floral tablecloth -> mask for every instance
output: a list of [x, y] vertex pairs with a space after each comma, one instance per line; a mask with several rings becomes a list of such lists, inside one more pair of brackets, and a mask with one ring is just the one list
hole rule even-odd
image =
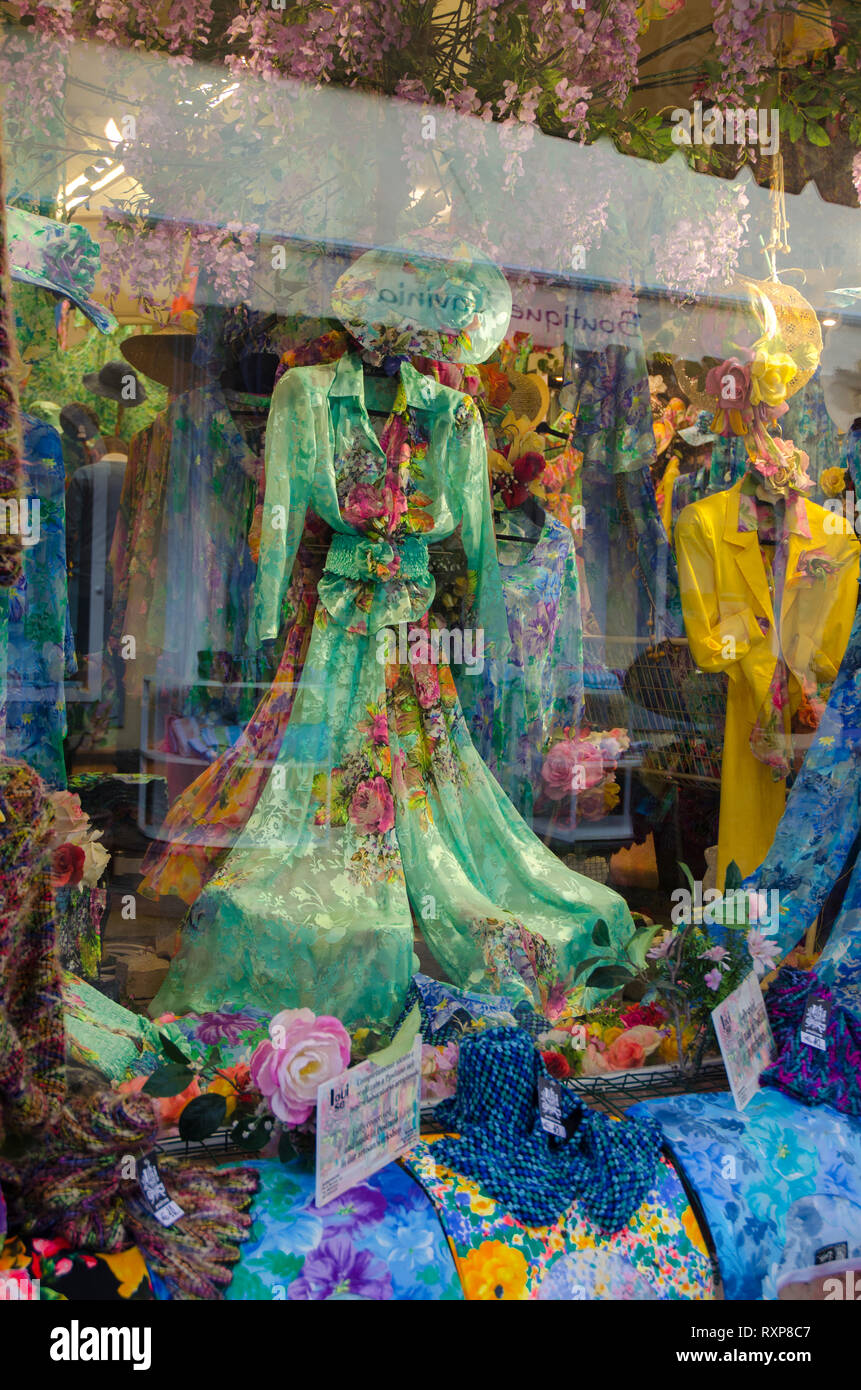
[[659, 1122], [676, 1159], [699, 1198], [714, 1241], [727, 1299], [775, 1299], [775, 1277], [786, 1240], [786, 1219], [796, 1203], [814, 1194], [842, 1196], [861, 1203], [861, 1122], [824, 1106], [809, 1109], [776, 1090], [761, 1090], [739, 1113], [729, 1093], [684, 1095], [633, 1105], [628, 1114], [646, 1114]]
[[574, 1204], [552, 1227], [530, 1227], [518, 1221], [473, 1181], [434, 1162], [432, 1144], [420, 1143], [402, 1161], [433, 1199], [439, 1211], [468, 1300], [712, 1299], [713, 1291], [712, 1267], [706, 1246], [677, 1173], [668, 1161], [662, 1158], [656, 1188], [625, 1228], [608, 1236]]

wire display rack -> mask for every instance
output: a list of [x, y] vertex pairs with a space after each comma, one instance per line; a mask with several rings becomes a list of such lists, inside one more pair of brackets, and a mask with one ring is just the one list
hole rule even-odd
[[726, 709], [727, 679], [724, 673], [707, 673], [696, 667], [686, 638], [670, 638], [658, 643], [641, 638], [592, 635], [584, 637], [584, 663], [586, 674], [585, 721], [595, 728], [626, 726], [634, 748], [640, 752], [640, 770], [676, 781], [697, 781], [719, 786]]
[[729, 1087], [723, 1062], [719, 1059], [711, 1059], [704, 1062], [694, 1074], [685, 1072], [677, 1065], [658, 1066], [593, 1077], [573, 1077], [566, 1083], [569, 1087], [592, 1105], [621, 1117], [630, 1106], [638, 1102], [668, 1097], [681, 1094], [726, 1091]]

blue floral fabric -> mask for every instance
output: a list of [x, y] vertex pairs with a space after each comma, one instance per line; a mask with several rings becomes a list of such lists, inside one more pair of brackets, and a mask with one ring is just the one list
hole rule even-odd
[[255, 1220], [226, 1294], [227, 1301], [264, 1300], [308, 1301], [359, 1300], [462, 1301], [463, 1293], [449, 1246], [433, 1205], [417, 1181], [402, 1167], [394, 1163], [320, 1209], [314, 1203], [315, 1177], [297, 1162], [285, 1165], [273, 1159], [253, 1162], [261, 1180], [252, 1210]]
[[660, 1124], [673, 1155], [698, 1196], [715, 1245], [727, 1299], [775, 1299], [775, 1280], [787, 1238], [787, 1217], [796, 1202], [817, 1193], [858, 1201], [861, 1196], [861, 1124], [824, 1106], [809, 1110], [776, 1090], [758, 1092], [742, 1112], [737, 1111], [730, 1093], [686, 1095], [631, 1106], [628, 1115], [650, 1117]]
[[505, 516], [505, 533], [534, 540], [533, 546], [498, 539], [497, 545], [511, 646], [506, 658], [486, 658], [482, 672], [466, 670], [456, 684], [474, 746], [521, 815], [529, 821], [541, 786], [541, 765], [552, 728], [579, 727], [583, 705], [583, 646], [577, 558], [570, 530], [548, 514], [540, 528], [516, 510]]
[[[76, 668], [68, 605], [65, 530], [65, 475], [60, 437], [54, 427], [23, 413], [22, 422], [25, 467], [23, 494], [30, 507], [29, 517], [37, 543], [22, 546], [22, 573], [14, 588], [0, 592], [0, 651], [5, 652], [5, 707], [0, 683], [0, 747], [7, 757], [29, 763], [52, 788], [66, 788], [63, 742], [66, 732], [64, 676], [74, 674]], [[32, 508], [37, 500], [39, 507], [37, 534]]]
[[[817, 916], [846, 863], [861, 826], [861, 608], [857, 612], [844, 657], [816, 735], [789, 796], [771, 848], [761, 866], [749, 878], [745, 886], [780, 892], [779, 926], [776, 940], [783, 954], [793, 948]], [[850, 866], [850, 878], [839, 913], [817, 967], [817, 976], [827, 983], [851, 985], [861, 980], [861, 860]], [[851, 432], [847, 442], [847, 456], [856, 491], [861, 483], [861, 432]]]
[[[158, 541], [158, 573], [166, 578], [163, 642], [157, 665], [157, 675], [162, 681], [193, 682], [197, 678], [200, 653], [223, 652], [236, 661], [249, 656], [246, 649], [256, 569], [248, 542], [261, 474], [266, 401], [264, 397], [222, 391], [218, 385], [210, 385], [177, 398], [172, 412], [164, 521]], [[231, 411], [258, 412], [239, 427]], [[248, 659], [246, 676], [252, 680], [256, 674], [253, 659]]]

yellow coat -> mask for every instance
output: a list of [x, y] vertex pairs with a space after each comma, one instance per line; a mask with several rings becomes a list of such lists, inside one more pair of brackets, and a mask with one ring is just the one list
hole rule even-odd
[[[768, 580], [756, 530], [738, 530], [741, 481], [728, 490], [716, 493], [686, 507], [678, 517], [675, 530], [683, 613], [692, 654], [700, 669], [712, 672], [727, 670], [729, 682], [721, 781], [717, 882], [721, 888], [729, 862], [735, 860], [744, 876], [758, 867], [769, 849], [785, 805], [786, 781], [774, 780], [771, 768], [753, 754], [748, 740], [767, 698], [780, 653], [788, 669], [789, 709], [784, 711], [786, 732], [802, 698], [801, 676], [831, 687], [846, 648], [856, 606], [861, 546], [843, 519], [802, 498], [785, 510], [789, 541], [778, 645]], [[797, 572], [811, 550], [824, 554], [835, 568], [826, 580], [810, 580]], [[764, 634], [757, 618], [769, 621]]]

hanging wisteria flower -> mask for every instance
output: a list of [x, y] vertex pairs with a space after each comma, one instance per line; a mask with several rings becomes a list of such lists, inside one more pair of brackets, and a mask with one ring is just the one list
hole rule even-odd
[[745, 242], [749, 215], [742, 210], [748, 206], [749, 200], [742, 186], [738, 184], [728, 191], [720, 190], [713, 208], [698, 206], [692, 209], [690, 215], [683, 217], [666, 233], [651, 238], [656, 276], [673, 293], [686, 298], [694, 297], [719, 284], [728, 284], [736, 273], [741, 249]]
[[852, 177], [857, 197], [861, 205], [861, 150], [854, 155], [852, 166]]
[[720, 64], [720, 75], [709, 94], [717, 102], [740, 103], [751, 89], [758, 86], [766, 69], [772, 60], [768, 21], [776, 9], [778, 0], [713, 0], [714, 15], [713, 26]]

